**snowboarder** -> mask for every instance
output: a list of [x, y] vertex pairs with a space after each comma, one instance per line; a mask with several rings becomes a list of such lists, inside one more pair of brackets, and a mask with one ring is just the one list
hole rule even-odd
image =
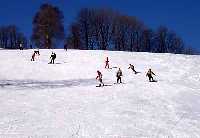
[[35, 54], [36, 56], [35, 51], [32, 55], [31, 61], [35, 61]]
[[156, 81], [154, 80], [152, 75], [156, 75], [151, 71], [153, 70], [149, 69], [146, 75], [149, 79], [149, 83], [150, 82]]
[[109, 60], [107, 56], [105, 63], [106, 63], [105, 68], [108, 68], [109, 70]]
[[123, 76], [122, 71], [120, 68], [119, 69], [116, 74], [117, 79], [117, 83], [122, 83], [121, 78]]
[[102, 73], [98, 70], [97, 69], [97, 74], [96, 81], [98, 79], [100, 83], [98, 87], [104, 86], [104, 84], [102, 80]]
[[56, 58], [56, 55], [53, 51], [50, 57], [51, 60], [49, 64], [54, 64], [54, 62]]
[[134, 65], [130, 64], [129, 63], [129, 68], [127, 69], [132, 69], [132, 70], [136, 75], [137, 73], [135, 70]]

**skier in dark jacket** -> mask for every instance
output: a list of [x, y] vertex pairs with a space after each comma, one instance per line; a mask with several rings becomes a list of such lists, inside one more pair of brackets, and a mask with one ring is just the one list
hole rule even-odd
[[67, 52], [68, 45], [66, 44], [64, 44], [64, 48]]
[[122, 83], [121, 78], [123, 76], [122, 71], [120, 68], [119, 69], [116, 74], [117, 79], [117, 83]]
[[102, 80], [102, 76], [103, 76], [101, 72], [98, 70], [97, 69], [97, 74], [96, 81], [98, 79], [100, 83], [99, 86], [99, 87], [104, 86], [104, 84]]
[[107, 56], [105, 63], [106, 63], [105, 68], [108, 68], [109, 70], [109, 60]]
[[54, 64], [54, 62], [56, 58], [56, 55], [53, 51], [50, 58], [51, 59], [50, 64]]
[[129, 68], [127, 69], [132, 69], [132, 70], [136, 75], [137, 73], [135, 70], [134, 65], [130, 64], [129, 63]]
[[35, 51], [34, 49], [35, 55], [36, 53], [39, 57], [40, 54], [39, 49], [38, 47]]
[[151, 69], [149, 69], [146, 75], [149, 79], [149, 83], [150, 82], [156, 81], [154, 80], [152, 75], [155, 75], [154, 72], [153, 73]]
[[23, 50], [23, 46], [21, 42], [19, 45], [19, 49], [22, 50]]

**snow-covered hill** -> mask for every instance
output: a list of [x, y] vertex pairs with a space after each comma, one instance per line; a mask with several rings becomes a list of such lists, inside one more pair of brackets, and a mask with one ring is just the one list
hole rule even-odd
[[[72, 137], [97, 138], [139, 138], [156, 137], [161, 138], [165, 137], [174, 138], [200, 138], [200, 56], [191, 56], [167, 54], [135, 53], [124, 52], [92, 51], [87, 51], [71, 50], [67, 51], [61, 50], [55, 50], [57, 55], [56, 64], [48, 64], [51, 50], [41, 50], [41, 56], [34, 62], [30, 61], [33, 50], [27, 50], [22, 51], [14, 50], [0, 50], [0, 136], [8, 137], [43, 137], [47, 138], [59, 137], [68, 138]], [[104, 70], [104, 61], [107, 56], [110, 58], [110, 63], [112, 67], [120, 67], [123, 72], [123, 82], [126, 84], [114, 85], [116, 79], [115, 74], [117, 70], [116, 68]], [[98, 83], [95, 79], [97, 70], [102, 71], [104, 82], [110, 86], [99, 88], [95, 87]], [[145, 74], [150, 67], [156, 75], [157, 83], [150, 83], [146, 77]], [[133, 74], [131, 70], [127, 70], [130, 63], [135, 65], [137, 71], [142, 72], [137, 75]]]

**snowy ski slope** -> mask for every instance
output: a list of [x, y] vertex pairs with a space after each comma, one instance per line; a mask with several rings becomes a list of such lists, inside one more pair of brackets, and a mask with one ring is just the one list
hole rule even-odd
[[[22, 138], [20, 137], [42, 138], [125, 138], [200, 138], [200, 56], [193, 56], [166, 54], [138, 53], [121, 52], [68, 50], [67, 52], [63, 50], [55, 50], [57, 55], [56, 64], [48, 64], [51, 50], [40, 50], [41, 55], [37, 58], [35, 62], [30, 62], [33, 50], [26, 50], [22, 51], [16, 50], [0, 50], [0, 137]], [[113, 85], [116, 81], [115, 75], [117, 68], [109, 69], [104, 69], [104, 60], [108, 56], [112, 67], [120, 67], [123, 72], [123, 82], [126, 84]], [[104, 83], [112, 86], [103, 87], [97, 88], [98, 83], [95, 79], [97, 70], [100, 70], [103, 74]], [[150, 67], [157, 76], [155, 78], [158, 82], [149, 83], [145, 74]], [[130, 63], [134, 65], [139, 74], [135, 75], [128, 67]]]

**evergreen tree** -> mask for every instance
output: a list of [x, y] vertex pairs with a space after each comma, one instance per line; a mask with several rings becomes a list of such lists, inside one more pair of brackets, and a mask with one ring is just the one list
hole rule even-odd
[[49, 4], [43, 4], [40, 8], [40, 9], [36, 14], [33, 20], [33, 30], [32, 39], [36, 46], [40, 47], [41, 48], [55, 48], [53, 44], [59, 41], [64, 39], [64, 30], [63, 21], [64, 17], [63, 14], [58, 8], [53, 6]]

